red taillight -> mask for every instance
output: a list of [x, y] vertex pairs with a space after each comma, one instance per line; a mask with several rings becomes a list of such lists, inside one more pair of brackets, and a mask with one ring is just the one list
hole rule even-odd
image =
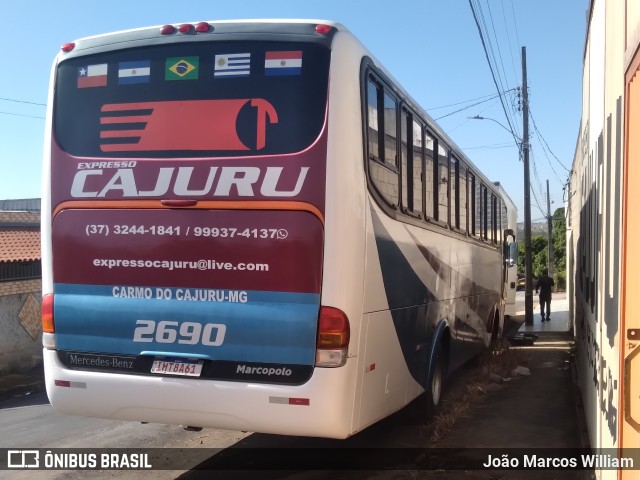
[[330, 25], [322, 24], [318, 24], [320, 25], [316, 25], [315, 30], [317, 33], [322, 34], [326, 34], [330, 32], [332, 28]]
[[53, 319], [54, 294], [48, 294], [43, 296], [42, 303], [42, 321], [43, 333], [55, 333], [54, 318]]
[[73, 42], [70, 42], [66, 43], [61, 46], [61, 50], [64, 52], [68, 52], [72, 51], [75, 47], [75, 43]]
[[320, 312], [317, 342], [317, 349], [338, 349], [347, 347], [349, 343], [350, 335], [349, 321], [345, 313], [336, 308], [322, 306]]
[[178, 26], [178, 31], [182, 33], [188, 33], [192, 31], [194, 27], [190, 24], [182, 24]]
[[172, 25], [165, 25], [161, 28], [160, 33], [163, 35], [169, 35], [175, 33], [176, 30], [174, 26]]
[[213, 28], [206, 22], [199, 22], [195, 27], [195, 31], [200, 33], [204, 33], [209, 31], [209, 30]]

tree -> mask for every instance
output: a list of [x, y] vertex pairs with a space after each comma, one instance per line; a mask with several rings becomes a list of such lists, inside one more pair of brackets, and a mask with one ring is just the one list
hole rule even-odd
[[[566, 222], [564, 212], [564, 208], [558, 208], [554, 213], [552, 219], [552, 226], [553, 230], [552, 234], [554, 277], [557, 289], [564, 289], [566, 285]], [[532, 256], [532, 276], [536, 278], [542, 275], [542, 271], [547, 268], [548, 241], [546, 236], [536, 236], [531, 238]], [[519, 240], [518, 245], [518, 273], [524, 276], [524, 241]]]
[[554, 213], [552, 219], [553, 225], [552, 240], [553, 246], [554, 278], [558, 289], [564, 289], [566, 286], [566, 227], [565, 208], [557, 208]]

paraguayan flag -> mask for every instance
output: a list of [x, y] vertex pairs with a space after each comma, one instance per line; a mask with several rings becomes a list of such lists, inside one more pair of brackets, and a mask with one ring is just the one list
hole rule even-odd
[[277, 76], [300, 75], [302, 68], [302, 51], [267, 51], [265, 54], [265, 76]]
[[231, 77], [246, 76], [250, 75], [250, 53], [236, 53], [232, 54], [227, 54], [215, 55], [215, 62], [214, 77]]

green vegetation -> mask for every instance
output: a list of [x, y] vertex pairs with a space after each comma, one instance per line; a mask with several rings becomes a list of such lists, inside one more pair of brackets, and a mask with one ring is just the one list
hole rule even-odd
[[[564, 208], [557, 208], [554, 213], [552, 219], [553, 266], [554, 274], [554, 278], [557, 289], [562, 290], [566, 289], [566, 227], [565, 212]], [[542, 275], [542, 270], [547, 268], [547, 235], [532, 237], [532, 274], [535, 279]], [[524, 239], [518, 238], [518, 273], [524, 275]]]

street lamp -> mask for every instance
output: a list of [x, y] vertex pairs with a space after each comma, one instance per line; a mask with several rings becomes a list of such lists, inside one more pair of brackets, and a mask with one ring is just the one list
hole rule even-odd
[[514, 134], [514, 132], [510, 129], [503, 125], [503, 124], [492, 118], [480, 116], [481, 115], [476, 115], [471, 117], [467, 117], [468, 119], [481, 120], [489, 120], [495, 123], [512, 135], [519, 149], [521, 148], [522, 140]]
[[[489, 120], [497, 124], [512, 135], [522, 156], [524, 165], [524, 215], [525, 219], [524, 224], [525, 257], [524, 261], [525, 271], [525, 325], [533, 325], [533, 291], [531, 231], [530, 183], [529, 160], [528, 125], [528, 97], [524, 95], [525, 105], [523, 119], [524, 141], [516, 136], [512, 130], [506, 127], [496, 120], [491, 118], [478, 115], [467, 118], [479, 120]], [[526, 86], [526, 69], [523, 76], [524, 78], [524, 83]], [[524, 58], [524, 46], [523, 48], [523, 60]]]

